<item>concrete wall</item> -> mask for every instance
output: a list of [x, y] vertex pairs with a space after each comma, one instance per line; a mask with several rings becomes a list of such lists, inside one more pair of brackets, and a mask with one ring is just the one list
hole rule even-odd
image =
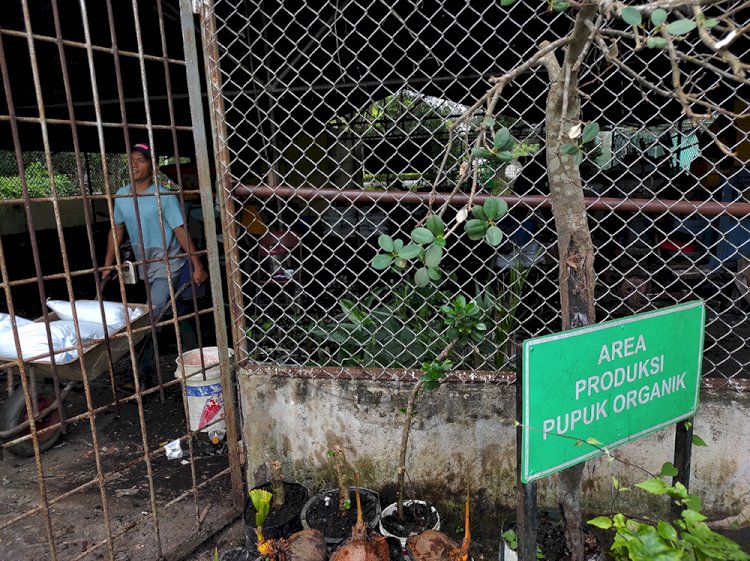
[[[335, 444], [343, 445], [350, 463], [361, 472], [363, 485], [387, 493], [394, 488], [403, 408], [411, 385], [396, 382], [272, 377], [240, 371], [238, 376], [244, 417], [243, 438], [247, 450], [249, 483], [267, 480], [266, 462], [272, 459], [283, 460], [287, 476], [306, 483], [313, 491], [336, 484], [326, 452]], [[470, 474], [472, 490], [499, 505], [514, 506], [515, 465], [514, 388], [506, 384], [445, 383], [439, 390], [423, 394], [417, 404], [418, 413], [414, 420], [406, 469], [417, 493], [429, 500], [451, 498], [459, 501], [465, 490], [465, 474]], [[716, 517], [738, 512], [750, 499], [750, 395], [728, 392], [703, 393], [694, 431], [708, 443], [708, 448], [694, 447], [691, 489], [703, 497], [706, 512]], [[647, 477], [636, 469], [600, 457], [588, 462], [584, 487], [584, 509], [590, 513], [611, 511], [613, 475], [626, 486], [641, 481]], [[673, 460], [673, 430], [666, 429], [617, 448], [616, 455], [657, 474], [664, 462]], [[653, 512], [666, 506], [665, 500], [638, 492], [620, 494], [617, 507], [626, 512]], [[556, 476], [539, 481], [540, 504], [553, 507]]]
[[[23, 233], [28, 230], [26, 215], [23, 205], [0, 205], [0, 235], [6, 235]], [[63, 227], [68, 227], [86, 225], [82, 200], [59, 201], [60, 215]], [[56, 225], [53, 207], [51, 201], [32, 201], [31, 206], [35, 230], [55, 229]], [[102, 220], [105, 218], [97, 217], [94, 220]], [[95, 212], [91, 209], [92, 218]]]

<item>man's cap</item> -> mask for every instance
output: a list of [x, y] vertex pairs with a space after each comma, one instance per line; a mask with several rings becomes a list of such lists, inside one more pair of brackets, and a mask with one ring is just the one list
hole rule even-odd
[[137, 152], [141, 154], [150, 160], [152, 160], [152, 152], [151, 147], [147, 144], [143, 143], [139, 143], [131, 146], [131, 152]]

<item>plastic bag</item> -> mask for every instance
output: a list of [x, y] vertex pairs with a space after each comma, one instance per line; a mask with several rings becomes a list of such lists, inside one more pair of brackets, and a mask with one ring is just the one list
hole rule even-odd
[[[103, 304], [106, 323], [111, 332], [122, 328], [126, 322], [126, 310], [129, 314], [131, 322], [142, 314], [141, 308], [132, 307], [128, 309], [123, 303], [106, 301], [101, 304]], [[78, 300], [74, 302], [79, 322], [88, 322], [97, 323], [101, 326], [102, 318], [100, 302], [95, 300]], [[47, 304], [48, 308], [54, 311], [61, 320], [73, 320], [72, 306], [70, 302], [61, 300], [47, 300]]]
[[[12, 329], [12, 324], [10, 315], [5, 313], [0, 313], [0, 332]], [[19, 316], [15, 316], [16, 321], [16, 325], [20, 328], [21, 326], [30, 324], [32, 321]]]
[[[18, 328], [18, 333], [21, 349], [22, 357], [24, 361], [33, 359], [32, 362], [51, 363], [47, 333], [45, 322], [31, 322]], [[64, 364], [77, 360], [76, 337], [72, 321], [54, 321], [49, 323], [53, 350], [69, 349], [55, 354], [55, 364]], [[14, 337], [6, 332], [0, 339], [0, 358], [8, 360], [15, 360], [17, 356]]]

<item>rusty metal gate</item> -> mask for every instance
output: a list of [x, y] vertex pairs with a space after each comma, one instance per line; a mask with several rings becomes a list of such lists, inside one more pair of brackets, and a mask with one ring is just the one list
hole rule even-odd
[[5, 1], [0, 19], [0, 70], [4, 92], [0, 104], [0, 326], [1, 434], [0, 545], [3, 559], [54, 560], [94, 559], [127, 560], [179, 559], [243, 512], [244, 498], [232, 353], [224, 309], [224, 276], [217, 238], [218, 202], [212, 180], [201, 82], [204, 75], [195, 14], [190, 0], [134, 0], [130, 2], [73, 0]]
[[[439, 314], [442, 305], [461, 294], [480, 303], [487, 332], [483, 343], [453, 350], [454, 367], [465, 371], [513, 369], [513, 340], [561, 329], [556, 240], [545, 163], [545, 99], [549, 83], [536, 55], [543, 39], [560, 48], [577, 12], [566, 2], [474, 2], [343, 0], [296, 4], [276, 1], [212, 0], [205, 31], [218, 46], [209, 52], [218, 172], [228, 197], [225, 205], [233, 327], [240, 360], [276, 366], [273, 372], [296, 376], [363, 376], [401, 380], [445, 346], [448, 327]], [[710, 35], [683, 32], [672, 51], [645, 42], [617, 13], [602, 14], [580, 76], [583, 125], [596, 122], [599, 127], [589, 138], [580, 164], [595, 251], [597, 321], [698, 298], [708, 301], [709, 311], [704, 369], [706, 385], [746, 388], [750, 332], [747, 258], [749, 242], [746, 163], [749, 157], [746, 61], [748, 38], [731, 35], [749, 11], [742, 2], [723, 2], [709, 10]], [[498, 246], [473, 242], [456, 230], [444, 280], [425, 289], [415, 286], [415, 268], [372, 267], [377, 252], [392, 252], [396, 238], [408, 244], [410, 231], [430, 212], [447, 204], [450, 222], [467, 200], [481, 201], [498, 195], [512, 207], [500, 225], [505, 241]], [[660, 95], [674, 87], [670, 56], [689, 66], [678, 78], [696, 104], [688, 119], [679, 100]], [[470, 151], [502, 125], [511, 132], [503, 158]], [[657, 20], [643, 16], [647, 37], [688, 28]], [[727, 43], [711, 52], [704, 39], [729, 33]], [[736, 158], [729, 157], [710, 142], [717, 135]], [[481, 97], [509, 77], [501, 96]]]

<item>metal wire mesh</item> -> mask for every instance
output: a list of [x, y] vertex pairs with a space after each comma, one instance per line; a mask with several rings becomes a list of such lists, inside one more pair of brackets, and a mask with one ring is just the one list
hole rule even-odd
[[[479, 196], [504, 195], [512, 207], [502, 224], [505, 241], [497, 250], [458, 234], [450, 243], [446, 280], [422, 290], [414, 287], [412, 270], [403, 275], [371, 268], [380, 233], [404, 240], [429, 210], [428, 193], [436, 180], [439, 203], [453, 191], [458, 171], [485, 115], [478, 106], [449, 149], [449, 127], [491, 86], [491, 80], [537, 52], [540, 40], [553, 40], [571, 29], [571, 15], [521, 1], [502, 9], [498, 3], [382, 2], [363, 0], [341, 0], [311, 4], [215, 0], [222, 111], [219, 153], [224, 159], [230, 228], [224, 241], [237, 257], [230, 278], [238, 297], [236, 317], [247, 339], [243, 359], [301, 367], [371, 367], [374, 378], [389, 369], [411, 369], [437, 354], [447, 341], [440, 306], [459, 294], [479, 300], [488, 329], [484, 343], [454, 349], [452, 355], [459, 370], [498, 370], [512, 367], [513, 340], [560, 330], [555, 236], [546, 177], [544, 120], [547, 79], [543, 70], [531, 69], [506, 87], [494, 118], [510, 129], [515, 140], [512, 162], [478, 166]], [[733, 382], [745, 377], [748, 363], [748, 226], [744, 194], [750, 178], [739, 160], [724, 157], [682, 113], [679, 104], [648, 91], [644, 84], [593, 53], [582, 68], [580, 79], [584, 121], [597, 121], [602, 130], [581, 169], [596, 253], [598, 321], [698, 298], [706, 299], [709, 309], [704, 374]], [[736, 123], [710, 116], [706, 121], [744, 162], [750, 152], [743, 86], [714, 73], [714, 86], [704, 81], [707, 69], [694, 67], [690, 79], [706, 88], [695, 95], [746, 117]], [[626, 49], [623, 41], [619, 58], [657, 86], [669, 85], [669, 66], [659, 62], [660, 52]], [[686, 56], [703, 57], [699, 44], [688, 37], [679, 47]], [[628, 28], [609, 21], [613, 37]], [[467, 199], [459, 194], [451, 204], [455, 212]], [[737, 56], [748, 56], [744, 41]], [[446, 174], [438, 177], [444, 157]]]
[[[216, 233], [204, 131], [192, 9], [189, 2], [17, 2], [6, 2], [0, 24], [0, 307], [2, 354], [0, 360], [0, 476], [2, 480], [0, 530], [4, 559], [134, 559], [179, 558], [241, 513], [245, 501], [240, 464], [223, 307], [222, 277], [216, 252]], [[117, 246], [115, 206], [126, 198], [134, 207], [137, 225], [128, 231], [132, 247], [143, 241], [148, 227], [158, 240], [155, 259]], [[210, 408], [190, 407], [189, 385], [210, 378], [203, 368], [218, 360], [226, 392], [212, 395]], [[141, 174], [142, 186], [153, 194], [116, 193], [124, 185], [138, 183], [130, 147], [137, 143], [151, 145], [151, 165], [161, 164], [161, 174]], [[154, 284], [127, 280], [129, 258], [145, 270], [161, 265], [166, 271], [164, 308], [155, 306]], [[192, 353], [202, 356], [191, 368], [184, 357], [190, 348], [215, 345], [219, 353]], [[198, 259], [212, 274], [210, 293], [195, 276]], [[184, 235], [184, 243], [168, 259], [168, 234]], [[180, 461], [170, 460], [164, 444], [180, 444]], [[227, 433], [214, 447], [204, 429]], [[166, 216], [168, 202], [175, 203], [172, 226]], [[113, 270], [118, 274], [106, 286], [102, 279]], [[114, 258], [108, 263], [108, 241]], [[71, 319], [63, 320], [65, 306]]]

